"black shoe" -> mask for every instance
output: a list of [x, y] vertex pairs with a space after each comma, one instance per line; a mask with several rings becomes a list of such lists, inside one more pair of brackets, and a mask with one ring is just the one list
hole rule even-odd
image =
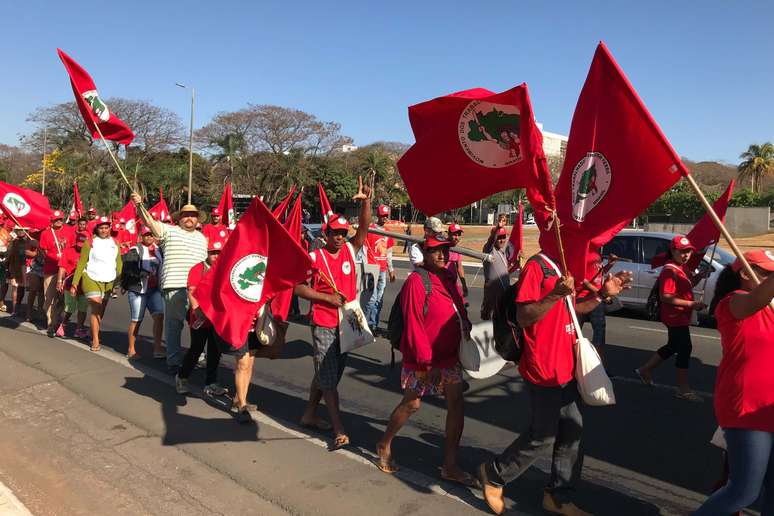
[[53, 338], [55, 335], [54, 331], [50, 329], [49, 328], [46, 332], [48, 338]]
[[247, 424], [253, 421], [252, 417], [246, 406], [238, 411], [236, 418], [239, 424]]

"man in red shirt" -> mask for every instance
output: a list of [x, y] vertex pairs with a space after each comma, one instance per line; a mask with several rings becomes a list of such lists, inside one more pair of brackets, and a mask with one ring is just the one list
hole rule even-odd
[[358, 182], [358, 192], [352, 199], [361, 202], [358, 230], [348, 243], [349, 222], [342, 215], [333, 214], [326, 220], [326, 246], [310, 253], [313, 262], [311, 286], [300, 284], [293, 289], [296, 295], [311, 302], [311, 324], [314, 354], [315, 375], [311, 384], [309, 400], [300, 425], [322, 430], [331, 428], [329, 424], [319, 418], [316, 413], [320, 401], [324, 398], [335, 435], [332, 449], [337, 449], [349, 444], [349, 439], [341, 419], [337, 386], [344, 372], [346, 355], [340, 352], [339, 329], [340, 307], [357, 299], [357, 281], [355, 257], [366, 242], [371, 213], [370, 203], [371, 189], [363, 185], [362, 176]]
[[202, 231], [203, 234], [208, 241], [215, 240], [225, 242], [229, 235], [229, 228], [221, 223], [221, 214], [219, 209], [216, 207], [211, 210], [211, 222], [203, 226]]
[[[478, 469], [485, 499], [491, 510], [497, 514], [504, 513], [503, 486], [519, 477], [538, 457], [552, 455], [553, 461], [550, 482], [544, 491], [543, 508], [551, 513], [581, 516], [587, 514], [576, 507], [570, 498], [580, 476], [582, 457], [580, 446], [583, 424], [582, 416], [577, 405], [579, 394], [574, 376], [576, 331], [569, 311], [570, 307], [566, 298], [575, 294], [574, 279], [570, 276], [559, 276], [557, 266], [544, 253], [530, 259], [521, 270], [516, 298], [518, 323], [523, 333], [519, 370], [525, 384], [531, 405], [529, 427], [495, 460], [482, 464]], [[631, 283], [631, 273], [623, 271], [604, 281], [599, 293], [574, 305], [577, 313], [589, 313], [606, 297], [616, 295]]]
[[96, 209], [93, 207], [89, 207], [87, 214], [87, 229], [90, 236], [94, 234], [94, 230], [98, 222], [99, 217], [98, 217]]
[[[447, 402], [446, 437], [441, 476], [445, 479], [471, 487], [475, 486], [475, 479], [457, 465], [457, 454], [464, 423], [462, 371], [459, 362], [459, 348], [463, 325], [469, 333], [470, 325], [462, 296], [458, 286], [456, 272], [447, 269], [450, 241], [429, 237], [423, 244], [423, 265], [409, 275], [397, 300], [402, 310], [404, 322], [401, 344], [402, 361], [401, 385], [404, 392], [403, 399], [393, 411], [384, 435], [375, 448], [379, 457], [377, 467], [386, 473], [393, 473], [398, 470], [392, 460], [391, 445], [394, 438], [413, 413], [419, 410], [423, 395], [444, 395]], [[430, 284], [430, 294], [426, 291], [425, 283]]]
[[[70, 292], [73, 276], [79, 260], [83, 243], [90, 239], [86, 230], [76, 233], [73, 244], [66, 249], [59, 260], [56, 287], [58, 292], [64, 295], [64, 312], [60, 322], [55, 323], [57, 327], [55, 335], [59, 337], [65, 337], [65, 328], [72, 314], [77, 311], [77, 323], [74, 336], [78, 338], [85, 338], [88, 334], [84, 327], [88, 306], [88, 302], [81, 292], [74, 296]], [[85, 227], [85, 219], [81, 219], [83, 222]], [[61, 315], [57, 313], [57, 320]]]
[[[390, 237], [369, 233], [366, 240], [366, 246], [368, 263], [379, 265], [379, 274], [374, 284], [373, 292], [366, 306], [365, 311], [367, 322], [373, 331], [377, 332], [383, 303], [383, 299], [388, 273], [390, 282], [395, 282], [395, 274], [392, 261], [392, 256], [394, 244], [394, 240]], [[390, 214], [390, 207], [381, 204], [377, 209], [377, 224], [371, 226], [383, 229]]]
[[55, 322], [62, 308], [61, 304], [62, 298], [56, 287], [56, 277], [58, 270], [58, 263], [64, 251], [68, 246], [68, 238], [71, 238], [70, 230], [63, 227], [63, 213], [56, 209], [51, 216], [51, 226], [41, 232], [39, 243], [39, 252], [43, 253], [43, 281], [44, 303], [43, 308], [46, 315], [47, 325], [47, 335], [52, 338], [56, 330]]

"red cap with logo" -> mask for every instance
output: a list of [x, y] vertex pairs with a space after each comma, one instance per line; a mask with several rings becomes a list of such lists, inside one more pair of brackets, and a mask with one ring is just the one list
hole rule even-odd
[[390, 214], [390, 207], [385, 205], [379, 205], [377, 209], [377, 215], [380, 216], [389, 216]]
[[54, 210], [51, 215], [51, 221], [60, 220], [61, 220], [65, 217], [63, 217], [63, 213], [59, 210]]
[[[767, 250], [760, 249], [747, 251], [743, 255], [744, 257], [751, 266], [755, 266], [767, 271], [771, 271], [774, 272], [774, 252]], [[737, 258], [731, 266], [736, 273], [742, 269], [742, 262]]]
[[220, 252], [224, 246], [224, 242], [220, 240], [214, 239], [212, 239], [208, 241], [208, 252]]
[[221, 213], [220, 212], [219, 208], [215, 207], [211, 209], [211, 214], [215, 216], [220, 216]]
[[693, 246], [688, 238], [682, 235], [676, 235], [672, 240], [671, 245], [672, 249], [683, 250], [688, 249], [695, 250], [694, 246]]
[[441, 237], [436, 235], [437, 236], [430, 236], [426, 237], [423, 243], [424, 250], [426, 249], [443, 246], [451, 246], [451, 242]]
[[496, 232], [496, 236], [499, 237], [503, 236], [507, 236], [507, 231], [504, 227], [500, 227]]
[[338, 230], [349, 230], [350, 225], [346, 218], [342, 215], [336, 214], [332, 214], [327, 221], [327, 228], [333, 231]]
[[96, 214], [97, 212], [95, 208], [94, 207], [90, 207], [88, 211], [88, 213]]
[[110, 225], [111, 223], [109, 218], [105, 216], [102, 216], [97, 219], [98, 221], [97, 225], [94, 227], [105, 225]]
[[71, 211], [69, 215], [69, 219], [74, 220], [78, 218], [78, 215], [76, 211]]
[[462, 233], [463, 231], [462, 227], [458, 224], [457, 223], [453, 223], [449, 225], [448, 230], [449, 234], [456, 233]]

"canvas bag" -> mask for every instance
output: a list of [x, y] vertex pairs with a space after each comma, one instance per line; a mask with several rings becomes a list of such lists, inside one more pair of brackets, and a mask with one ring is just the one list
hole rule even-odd
[[[616, 401], [612, 383], [606, 372], [596, 349], [590, 341], [582, 335], [580, 325], [572, 301], [572, 296], [565, 296], [565, 303], [571, 317], [577, 338], [575, 349], [575, 377], [580, 395], [585, 404], [592, 406], [601, 406], [614, 405]], [[554, 268], [561, 277], [561, 273], [556, 264], [541, 252], [541, 258]]]

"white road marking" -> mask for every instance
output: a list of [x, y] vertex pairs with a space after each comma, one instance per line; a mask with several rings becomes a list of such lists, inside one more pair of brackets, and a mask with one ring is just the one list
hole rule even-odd
[[[662, 333], [666, 334], [668, 331], [663, 329], [657, 328], [653, 328], [637, 326], [628, 326], [629, 328], [638, 330]], [[720, 340], [719, 336], [708, 335], [699, 333], [693, 333], [692, 331], [691, 336], [693, 338], [704, 338], [714, 340]]]

